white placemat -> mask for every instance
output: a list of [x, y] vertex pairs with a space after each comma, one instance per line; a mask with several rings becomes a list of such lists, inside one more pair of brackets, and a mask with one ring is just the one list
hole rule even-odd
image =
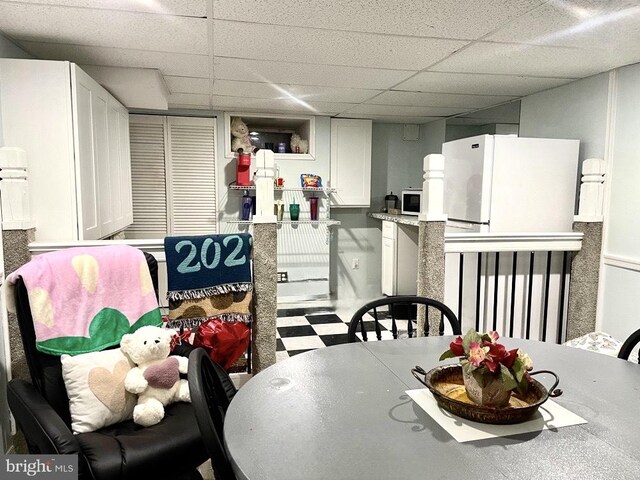
[[459, 443], [491, 438], [501, 437], [574, 425], [588, 423], [583, 418], [575, 414], [551, 400], [547, 401], [539, 407], [538, 412], [528, 421], [510, 425], [497, 425], [474, 422], [457, 416], [439, 407], [436, 400], [428, 389], [418, 389], [405, 391], [411, 398]]

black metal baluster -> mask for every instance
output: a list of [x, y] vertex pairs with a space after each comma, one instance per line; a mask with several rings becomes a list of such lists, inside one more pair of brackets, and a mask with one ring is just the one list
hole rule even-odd
[[[407, 333], [409, 338], [413, 338], [413, 326], [412, 322], [413, 322], [411, 313], [412, 311], [412, 306], [411, 304], [407, 304]], [[417, 320], [417, 310], [418, 306], [416, 309], [416, 322]]]
[[527, 305], [526, 326], [525, 339], [529, 340], [530, 336], [531, 312], [532, 302], [533, 273], [534, 271], [534, 256], [535, 252], [531, 252], [530, 256], [528, 292], [527, 299]]
[[482, 253], [478, 252], [478, 261], [476, 281], [476, 301], [475, 330], [478, 331], [480, 330], [479, 326], [480, 320], [480, 293], [481, 295], [480, 289], [481, 275], [482, 257]]
[[464, 254], [460, 252], [459, 280], [458, 304], [458, 319], [462, 329], [462, 314], [463, 292], [463, 279], [464, 271], [463, 267], [464, 263]]
[[542, 327], [542, 341], [546, 341], [547, 324], [548, 316], [548, 304], [550, 284], [551, 260], [552, 253], [550, 250], [547, 254], [546, 265], [546, 276], [544, 296], [543, 324]]
[[493, 326], [492, 330], [495, 331], [497, 330], [497, 324], [498, 302], [498, 294], [499, 272], [499, 254], [497, 251], [495, 254], [494, 283], [493, 308]]
[[388, 308], [389, 308], [389, 312], [391, 316], [392, 322], [392, 335], [394, 339], [397, 339], [398, 335], [398, 331], [395, 317], [394, 308], [394, 304], [390, 304]]
[[567, 268], [567, 263], [568, 252], [565, 251], [563, 254], [563, 265], [561, 281], [560, 292], [560, 303], [557, 336], [556, 341], [559, 345], [562, 343], [564, 314], [564, 301], [566, 284]]
[[[367, 339], [367, 334], [365, 326], [364, 315], [367, 315], [365, 314], [361, 317], [360, 318], [360, 325], [362, 337], [362, 341], [365, 342], [367, 342], [368, 338]], [[374, 310], [374, 315], [375, 313], [375, 308]]]
[[510, 313], [509, 332], [509, 336], [512, 337], [513, 335], [514, 324], [515, 304], [515, 291], [516, 285], [517, 263], [517, 252], [513, 252], [513, 260], [511, 286], [511, 298]]

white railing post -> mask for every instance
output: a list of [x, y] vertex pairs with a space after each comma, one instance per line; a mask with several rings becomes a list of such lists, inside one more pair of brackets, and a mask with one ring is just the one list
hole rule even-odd
[[590, 158], [583, 161], [582, 166], [582, 173], [579, 197], [579, 204], [578, 215], [573, 219], [577, 222], [603, 222], [604, 187], [606, 168], [606, 164], [604, 160], [595, 158]]
[[35, 224], [31, 217], [26, 152], [20, 148], [8, 147], [2, 147], [0, 150], [0, 177], [2, 181], [0, 183], [0, 190], [2, 197], [2, 230], [25, 230], [34, 228]]
[[424, 173], [423, 176], [423, 189], [421, 208], [419, 218], [420, 221], [447, 221], [447, 216], [444, 212], [444, 165], [445, 157], [441, 154], [430, 154], [424, 157], [423, 166]]
[[274, 212], [274, 187], [275, 165], [274, 153], [270, 150], [263, 149], [256, 152], [256, 174], [255, 178], [256, 190], [256, 213], [253, 218], [253, 223], [277, 223], [277, 218]]
[[566, 338], [573, 339], [595, 330], [597, 325], [598, 298], [602, 244], [602, 238], [606, 163], [603, 159], [592, 158], [583, 160], [578, 215], [574, 216], [573, 231], [584, 233], [581, 250], [572, 256], [568, 301], [567, 333]]
[[[444, 165], [445, 157], [440, 154], [431, 154], [424, 157], [423, 166], [424, 172], [423, 179], [422, 202], [419, 216], [418, 249], [418, 272], [417, 291], [418, 295], [441, 301], [444, 301], [445, 271], [444, 241], [445, 225], [448, 216], [444, 214]], [[440, 319], [435, 309], [430, 309], [427, 319], [425, 306], [419, 306], [417, 314], [417, 336], [423, 336], [427, 334], [434, 335], [438, 334]]]

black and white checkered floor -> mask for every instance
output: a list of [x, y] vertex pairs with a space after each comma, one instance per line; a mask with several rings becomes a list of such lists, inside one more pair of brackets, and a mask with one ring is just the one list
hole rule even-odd
[[[347, 335], [350, 316], [333, 313], [314, 313], [306, 314], [300, 310], [278, 311], [277, 326], [277, 343], [276, 360], [280, 361], [294, 355], [319, 348], [348, 343]], [[382, 340], [392, 339], [391, 328], [391, 319], [380, 321], [382, 333]], [[364, 318], [367, 332], [374, 330], [373, 317], [367, 314]], [[406, 321], [398, 320], [397, 325], [400, 337], [406, 336]], [[361, 339], [361, 335], [358, 331], [357, 337]]]

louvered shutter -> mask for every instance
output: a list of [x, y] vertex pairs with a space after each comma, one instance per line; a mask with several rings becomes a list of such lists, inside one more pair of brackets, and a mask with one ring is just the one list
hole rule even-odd
[[166, 183], [165, 166], [165, 130], [166, 116], [130, 115], [131, 174], [132, 179], [133, 224], [125, 232], [126, 238], [141, 239], [164, 238], [168, 233], [167, 219]]
[[169, 187], [167, 200], [171, 214], [170, 223], [170, 232], [174, 235], [191, 235], [217, 233], [215, 166], [215, 118], [167, 117], [168, 130], [167, 155], [167, 182]]

